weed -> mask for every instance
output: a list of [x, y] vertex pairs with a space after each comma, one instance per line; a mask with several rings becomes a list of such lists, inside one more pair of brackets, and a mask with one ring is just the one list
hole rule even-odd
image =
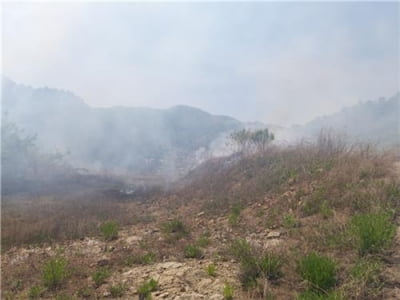
[[340, 293], [334, 292], [330, 292], [322, 294], [314, 291], [309, 290], [304, 292], [298, 297], [298, 300], [343, 300], [344, 298]]
[[102, 224], [101, 223], [100, 230], [103, 236], [106, 241], [110, 241], [116, 239], [118, 236], [118, 225], [116, 222], [112, 221], [109, 221]]
[[385, 213], [369, 213], [365, 214], [360, 214], [352, 217], [350, 231], [353, 237], [353, 239], [360, 254], [364, 255], [368, 253], [375, 253], [379, 252], [388, 246], [389, 246], [392, 241], [395, 234], [395, 226], [391, 220], [391, 216]]
[[232, 285], [228, 283], [227, 282], [224, 286], [223, 291], [223, 296], [224, 300], [232, 300], [234, 295], [234, 289], [233, 285]]
[[125, 259], [125, 263], [127, 266], [131, 266], [135, 264], [144, 265], [149, 265], [154, 263], [156, 259], [156, 255], [152, 252], [148, 252], [148, 253], [140, 255], [139, 254], [135, 255], [131, 255], [129, 256]]
[[202, 252], [197, 246], [193, 245], [189, 245], [185, 247], [184, 252], [186, 258], [201, 258], [203, 254], [202, 253]]
[[45, 286], [50, 289], [55, 289], [59, 287], [65, 280], [67, 277], [67, 273], [66, 269], [67, 263], [65, 259], [63, 258], [58, 257], [50, 259], [46, 264], [45, 264], [43, 269], [42, 276], [44, 286]]
[[202, 234], [198, 239], [197, 238], [196, 245], [203, 248], [207, 247], [210, 243], [209, 236], [207, 234]]
[[33, 285], [30, 289], [28, 295], [29, 299], [35, 299], [40, 298], [43, 294], [45, 290], [42, 286], [37, 285]]
[[216, 265], [214, 264], [209, 264], [206, 269], [207, 274], [212, 277], [215, 277], [216, 275]]
[[334, 215], [333, 211], [329, 206], [328, 202], [326, 200], [324, 201], [323, 201], [319, 208], [319, 211], [324, 219], [327, 219], [333, 216]]
[[281, 267], [283, 263], [282, 259], [281, 257], [274, 254], [269, 253], [265, 253], [262, 257], [258, 259], [257, 264], [260, 270], [264, 277], [270, 280], [274, 280], [279, 279], [283, 275], [281, 271]]
[[126, 288], [126, 286], [124, 284], [120, 283], [119, 284], [111, 286], [109, 290], [110, 293], [112, 298], [122, 297], [124, 295]]
[[94, 282], [96, 287], [98, 287], [104, 283], [106, 279], [110, 276], [110, 272], [109, 271], [105, 269], [101, 269], [92, 274], [92, 278]]
[[155, 279], [150, 279], [139, 286], [137, 290], [139, 297], [140, 300], [151, 299], [151, 292], [153, 292], [157, 290], [158, 288], [158, 281], [154, 280]]
[[174, 219], [174, 220], [169, 221], [162, 224], [162, 231], [170, 237], [175, 237], [176, 239], [180, 239], [188, 235], [188, 230], [186, 226], [182, 221], [178, 219]]
[[239, 204], [237, 204], [232, 207], [232, 208], [228, 218], [228, 221], [231, 226], [235, 226], [238, 225], [239, 219], [240, 219], [241, 207]]
[[292, 215], [285, 215], [283, 218], [283, 226], [286, 228], [291, 228], [298, 227], [299, 225], [299, 221]]
[[78, 290], [77, 295], [79, 297], [82, 299], [83, 298], [93, 298], [94, 294], [93, 290], [88, 286], [83, 286], [85, 287], [82, 287]]
[[309, 283], [311, 289], [317, 292], [326, 291], [333, 287], [336, 283], [336, 272], [337, 266], [335, 262], [328, 257], [316, 253], [312, 253], [302, 258], [299, 264], [299, 272], [301, 277]]

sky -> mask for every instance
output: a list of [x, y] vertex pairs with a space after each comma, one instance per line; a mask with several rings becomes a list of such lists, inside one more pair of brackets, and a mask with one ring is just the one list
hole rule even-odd
[[17, 82], [37, 87], [48, 87], [70, 90], [92, 106], [141, 106], [165, 108], [180, 104], [194, 106], [215, 114], [229, 115], [244, 121], [258, 121], [286, 126], [305, 123], [318, 116], [329, 114], [362, 101], [374, 100], [380, 97], [389, 97], [399, 91], [400, 53], [400, 2], [387, 3], [369, 2], [310, 2], [306, 3], [296, 2], [209, 2], [205, 3], [173, 2], [100, 3], [86, 2], [54, 3], [38, 2], [34, 3], [5, 3], [2, 7], [2, 74]]

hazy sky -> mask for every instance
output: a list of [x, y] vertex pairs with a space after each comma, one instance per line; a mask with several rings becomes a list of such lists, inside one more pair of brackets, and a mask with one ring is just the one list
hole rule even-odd
[[213, 113], [230, 115], [245, 121], [255, 120], [285, 125], [305, 122], [319, 115], [329, 113], [362, 100], [375, 99], [381, 96], [390, 96], [399, 90], [399, 40], [400, 36], [399, 3], [275, 3], [271, 2], [235, 3], [75, 3], [66, 4], [53, 3], [3, 4], [3, 31], [3, 74], [18, 82], [38, 87], [47, 86], [70, 90], [94, 106], [146, 106], [164, 108], [179, 104], [195, 106]]

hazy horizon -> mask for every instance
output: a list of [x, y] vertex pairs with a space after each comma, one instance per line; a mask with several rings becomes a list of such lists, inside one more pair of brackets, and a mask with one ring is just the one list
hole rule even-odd
[[119, 106], [167, 108], [177, 105], [193, 106], [214, 114], [231, 116], [242, 121], [257, 121], [285, 126], [305, 123], [319, 116], [333, 113], [358, 102], [391, 96], [399, 91], [399, 3], [278, 3], [270, 2], [236, 3], [76, 3], [47, 3], [3, 4], [3, 74], [18, 83], [38, 87], [46, 87], [67, 90], [82, 98], [89, 106], [100, 107]]

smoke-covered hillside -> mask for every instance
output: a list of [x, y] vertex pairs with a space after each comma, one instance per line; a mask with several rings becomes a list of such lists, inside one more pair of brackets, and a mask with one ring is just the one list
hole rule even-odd
[[222, 116], [215, 116], [195, 108], [184, 106], [177, 106], [164, 110], [145, 108], [117, 107], [105, 108], [94, 108], [89, 106], [81, 99], [70, 92], [49, 88], [34, 88], [17, 84], [9, 79], [3, 79], [2, 112], [6, 120], [16, 123], [17, 127], [24, 128], [26, 135], [37, 135], [37, 144], [42, 151], [68, 153], [67, 159], [79, 166], [98, 169], [105, 169], [138, 173], [148, 172], [157, 173], [177, 174], [192, 165], [197, 158], [198, 153], [206, 153], [213, 141], [231, 131], [241, 127], [241, 123], [233, 118]]
[[400, 145], [400, 93], [397, 94], [387, 99], [381, 99], [377, 101], [373, 101], [361, 102], [353, 107], [344, 108], [339, 112], [328, 116], [320, 117], [308, 123], [304, 126], [295, 129], [295, 136], [314, 136], [318, 134], [321, 129], [331, 129], [336, 132], [344, 134], [352, 139], [365, 142], [371, 142], [381, 147], [387, 147]]

